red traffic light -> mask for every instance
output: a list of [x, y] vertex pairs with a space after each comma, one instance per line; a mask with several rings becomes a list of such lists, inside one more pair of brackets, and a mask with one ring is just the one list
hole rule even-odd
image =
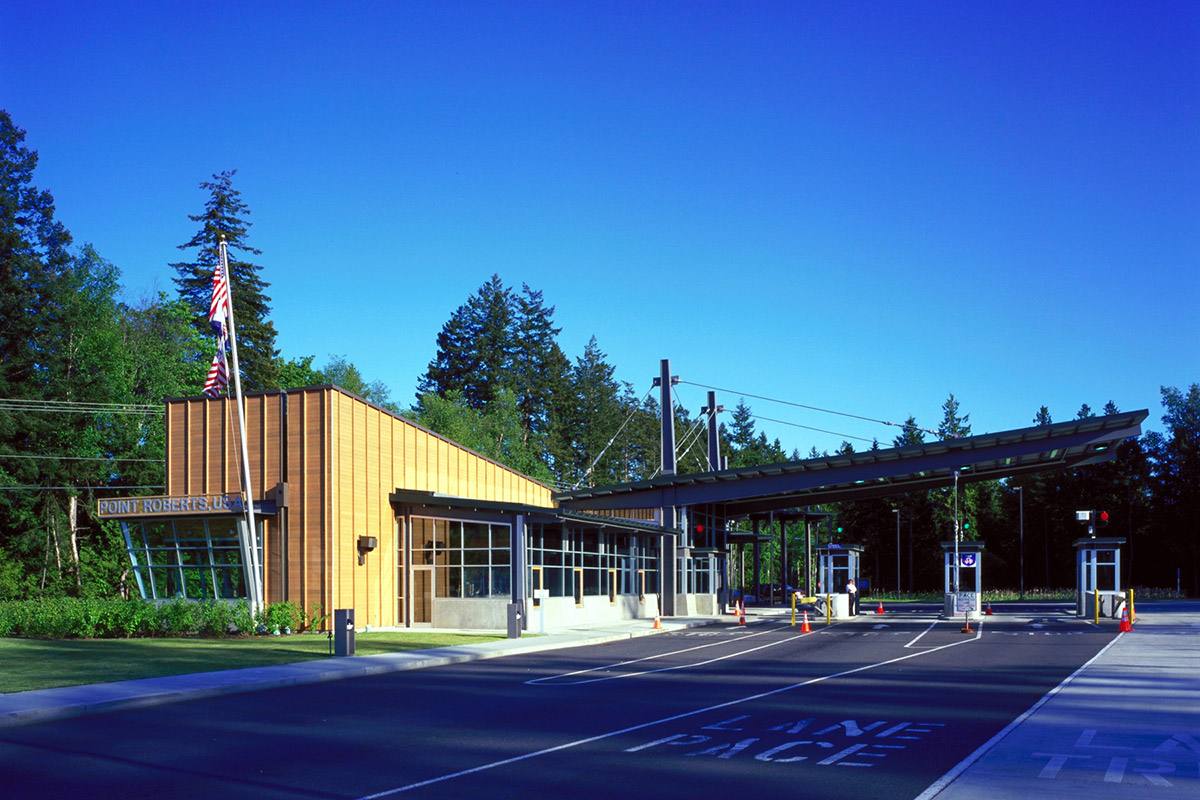
[[694, 525], [694, 529], [696, 533], [703, 533], [704, 531], [704, 526], [700, 524]]
[[1099, 511], [1097, 521], [1099, 525], [1106, 525], [1109, 520], [1109, 513], [1106, 511]]

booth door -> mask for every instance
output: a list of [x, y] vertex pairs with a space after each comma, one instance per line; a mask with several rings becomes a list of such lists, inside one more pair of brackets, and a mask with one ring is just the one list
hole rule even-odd
[[434, 595], [434, 567], [414, 566], [413, 571], [413, 624], [432, 624], [432, 599]]

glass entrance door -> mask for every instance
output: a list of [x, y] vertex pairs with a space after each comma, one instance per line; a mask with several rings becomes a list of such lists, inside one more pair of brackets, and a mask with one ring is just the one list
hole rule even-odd
[[413, 568], [413, 624], [432, 624], [432, 599], [434, 595], [434, 567], [424, 567], [418, 566]]

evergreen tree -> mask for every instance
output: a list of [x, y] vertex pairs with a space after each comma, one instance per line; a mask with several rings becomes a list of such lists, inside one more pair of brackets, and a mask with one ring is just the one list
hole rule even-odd
[[[917, 564], [915, 556], [916, 552], [921, 552], [921, 571], [924, 577], [936, 557], [937, 542], [930, 525], [930, 506], [929, 493], [925, 491], [903, 493], [892, 498], [892, 507], [899, 511], [902, 539], [900, 559], [902, 564], [900, 591], [916, 591]], [[901, 432], [893, 441], [893, 446], [898, 448], [924, 444], [925, 432], [918, 425], [914, 415], [908, 415]]]
[[261, 277], [262, 267], [240, 258], [238, 254], [261, 255], [261, 251], [246, 242], [251, 223], [245, 218], [251, 213], [232, 183], [235, 170], [215, 174], [212, 180], [200, 183], [200, 188], [210, 193], [203, 214], [189, 215], [189, 219], [201, 224], [200, 230], [186, 243], [178, 247], [182, 250], [197, 250], [194, 261], [173, 263], [179, 295], [193, 312], [195, 325], [201, 332], [212, 333], [208, 315], [212, 294], [212, 280], [219, 258], [219, 243], [223, 236], [226, 243], [240, 368], [243, 391], [276, 389], [280, 386], [279, 354], [275, 347], [276, 333], [273, 323], [268, 320], [270, 298], [264, 293], [269, 286]]
[[514, 309], [512, 292], [502, 284], [498, 274], [494, 276], [457, 309], [437, 337], [438, 352], [418, 384], [418, 401], [429, 392], [446, 396], [449, 392], [457, 391], [470, 408], [481, 409], [503, 388], [513, 389], [513, 362], [515, 347], [513, 331]]
[[733, 411], [730, 432], [730, 447], [729, 462], [732, 467], [754, 466], [752, 452], [756, 438], [755, 424], [751, 408], [746, 402], [744, 398], [740, 398]]
[[959, 415], [959, 403], [951, 392], [948, 399], [942, 406], [944, 414], [943, 419], [938, 428], [938, 435], [940, 440], [968, 437], [971, 433], [971, 428], [969, 424], [969, 414]]
[[[960, 475], [959, 493], [956, 499], [953, 487], [931, 493], [934, 504], [934, 517], [947, 542], [954, 539], [956, 521], [961, 540], [972, 540], [977, 536], [977, 526], [967, 527], [976, 519], [979, 493], [977, 487]], [[940, 441], [970, 436], [969, 414], [960, 414], [960, 404], [951, 392], [943, 407], [943, 418], [937, 429]]]
[[1200, 384], [1193, 383], [1185, 393], [1174, 387], [1161, 387], [1162, 397], [1164, 434], [1154, 433], [1147, 439], [1153, 459], [1154, 494], [1158, 507], [1158, 530], [1170, 531], [1169, 542], [1164, 553], [1166, 562], [1180, 565], [1192, 597], [1200, 594], [1200, 471]]
[[751, 408], [746, 403], [744, 398], [740, 398], [738, 404], [734, 409], [730, 437], [729, 467], [743, 467], [785, 462], [787, 458], [779, 439], [769, 442], [764, 432], [757, 432]]
[[571, 405], [566, 412], [565, 426], [574, 433], [562, 477], [567, 485], [594, 486], [620, 482], [627, 469], [616, 453], [605, 447], [622, 425], [622, 406], [620, 402], [620, 386], [613, 376], [615, 371], [593, 335], [573, 368], [570, 386]]
[[542, 458], [552, 465], [555, 455], [562, 452], [562, 430], [555, 424], [562, 411], [556, 405], [566, 393], [570, 370], [570, 363], [555, 339], [561, 329], [553, 325], [554, 306], [545, 306], [542, 293], [522, 284], [522, 292], [514, 297], [513, 338], [511, 378], [526, 440], [538, 440], [546, 450]]
[[[62, 389], [77, 352], [78, 316], [72, 294], [85, 280], [90, 261], [79, 262], [70, 252], [71, 236], [57, 219], [52, 195], [32, 185], [38, 154], [24, 146], [25, 132], [16, 126], [7, 112], [0, 110], [0, 397], [32, 404], [20, 410], [0, 409], [0, 485], [43, 488], [0, 492], [0, 578], [0, 598], [40, 592], [48, 586], [46, 577], [36, 579], [40, 560], [51, 587], [64, 577], [61, 536], [63, 497], [54, 487], [69, 479], [66, 470], [72, 435], [85, 423], [35, 409], [39, 403], [54, 398], [51, 391]], [[86, 385], [92, 376], [82, 375], [79, 380]]]

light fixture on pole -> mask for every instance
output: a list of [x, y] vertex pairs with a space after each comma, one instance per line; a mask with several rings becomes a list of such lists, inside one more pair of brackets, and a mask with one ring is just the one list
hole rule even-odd
[[901, 585], [900, 580], [900, 509], [894, 509], [892, 510], [896, 517], [896, 572], [897, 582], [896, 586], [897, 594], [897, 599], [899, 599], [900, 589]]
[[953, 470], [954, 484], [954, 592], [960, 591], [960, 566], [959, 547], [960, 531], [959, 522], [958, 491], [959, 469]]
[[1020, 599], [1024, 601], [1024, 565], [1023, 542], [1023, 487], [1017, 487], [1019, 494], [1019, 532], [1020, 574], [1019, 584], [1020, 588]]

